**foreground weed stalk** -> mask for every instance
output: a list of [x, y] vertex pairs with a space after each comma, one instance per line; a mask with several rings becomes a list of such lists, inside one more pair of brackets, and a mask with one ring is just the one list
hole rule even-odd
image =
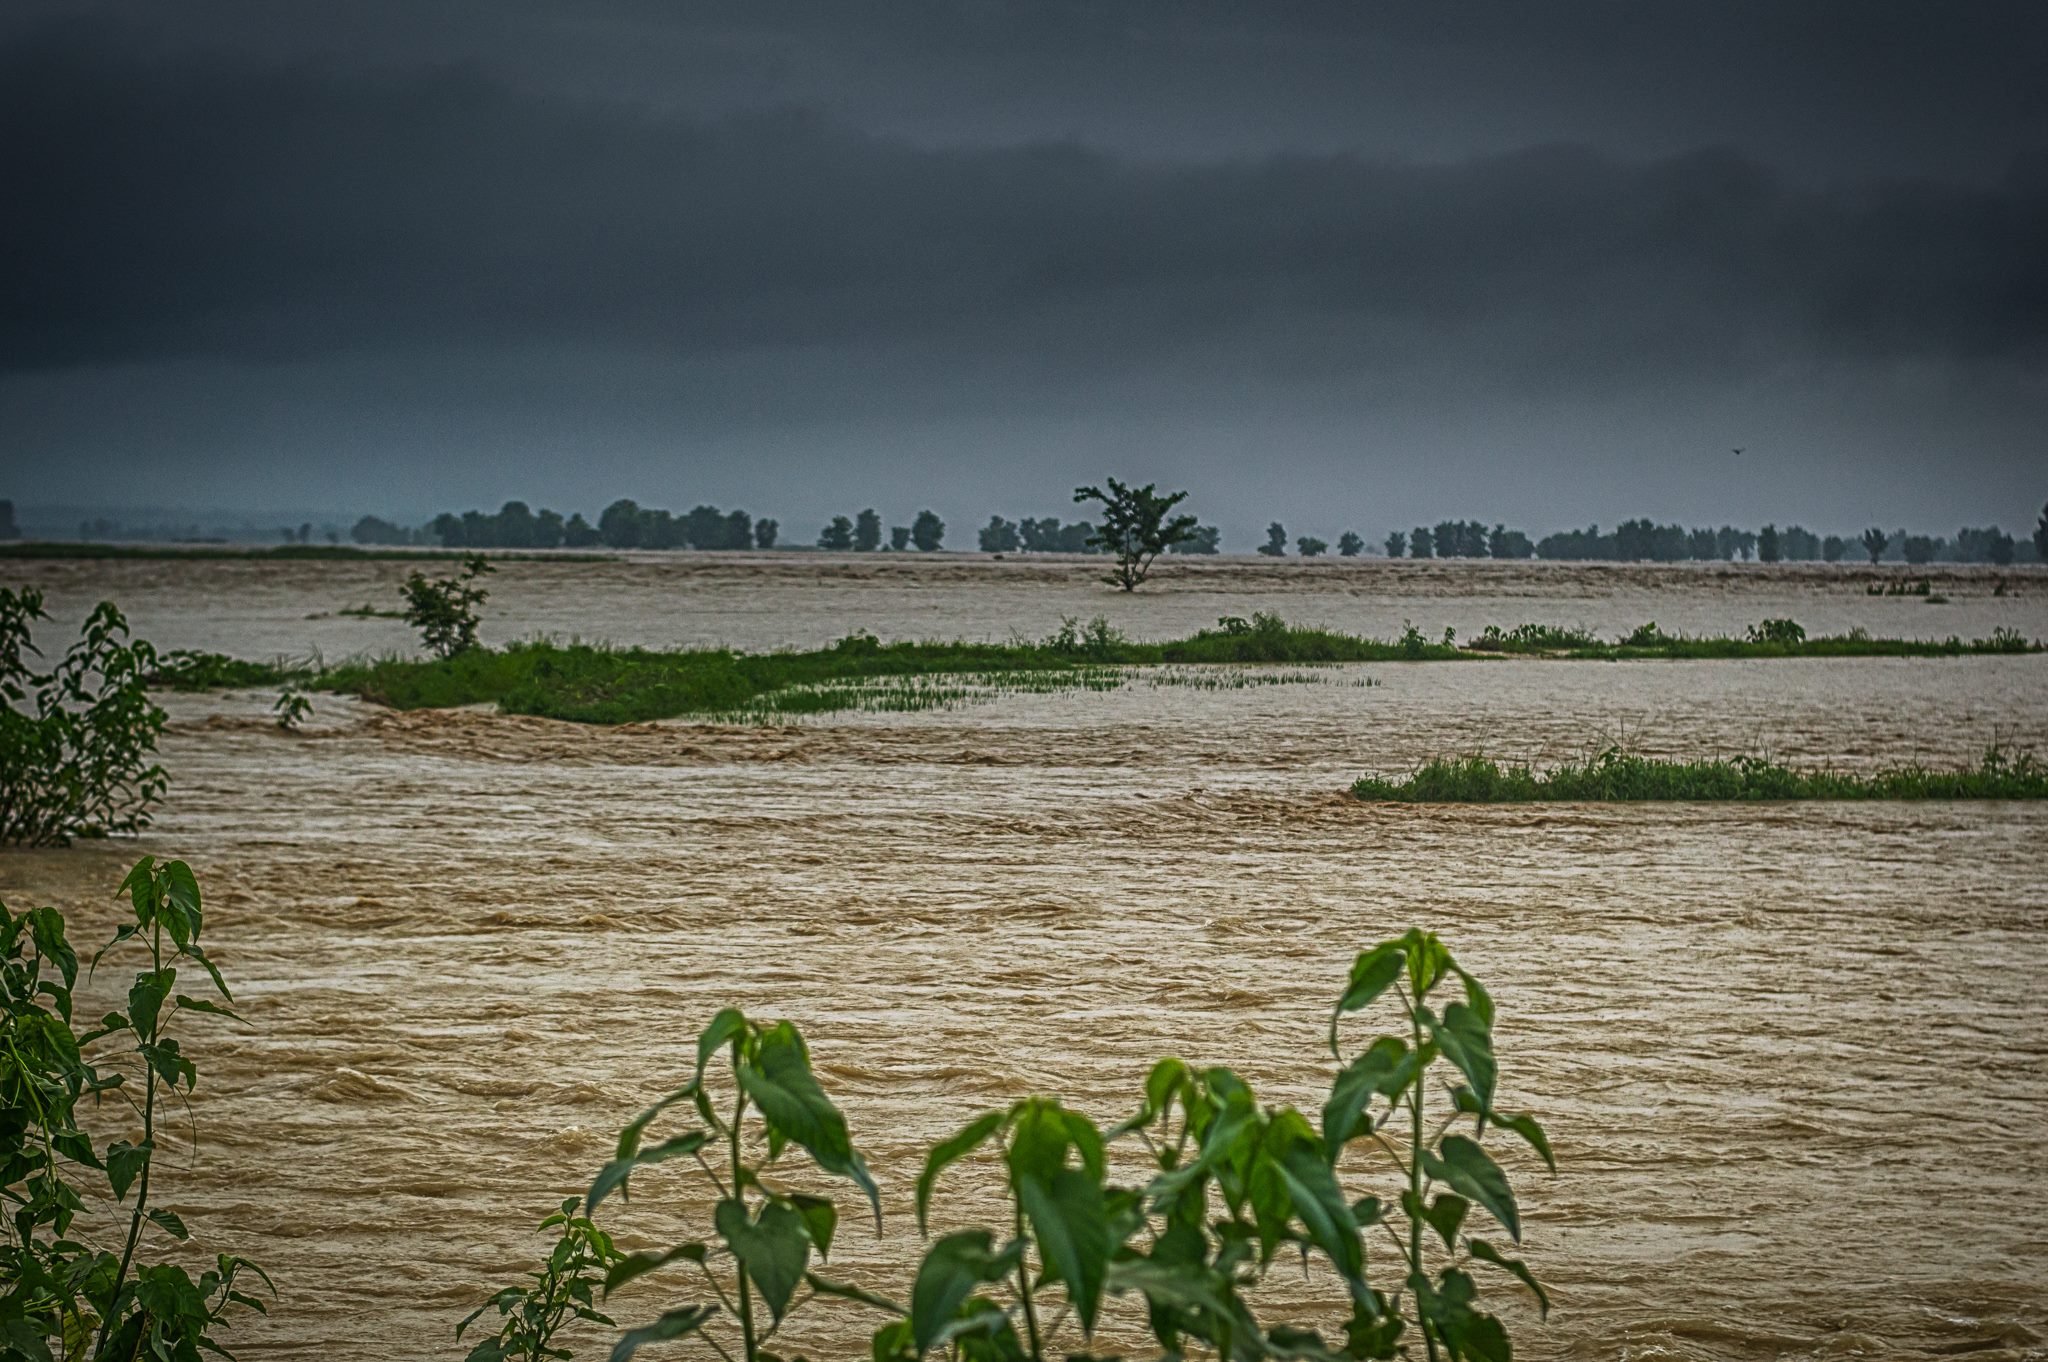
[[[135, 974], [125, 1013], [109, 1013], [88, 1033], [73, 1030], [72, 995], [78, 963], [55, 909], [4, 915], [0, 1031], [0, 1164], [13, 1234], [0, 1258], [0, 1356], [102, 1362], [143, 1357], [196, 1362], [202, 1351], [231, 1357], [217, 1337], [234, 1310], [267, 1308], [238, 1285], [245, 1272], [269, 1284], [261, 1269], [244, 1258], [222, 1253], [196, 1279], [179, 1263], [152, 1261], [151, 1235], [182, 1243], [190, 1237], [179, 1215], [151, 1203], [162, 1100], [187, 1094], [196, 1086], [197, 1068], [173, 1030], [178, 1017], [200, 1012], [238, 1021], [225, 983], [200, 944], [203, 910], [198, 884], [186, 863], [144, 857], [120, 886], [134, 913], [93, 961], [130, 942], [147, 945], [148, 968]], [[76, 1181], [86, 1172], [103, 1181], [118, 1205], [135, 1193], [118, 1253], [83, 1242], [73, 1221], [86, 1204]], [[143, 1098], [123, 1102], [141, 1121], [142, 1141], [113, 1140], [100, 1154], [78, 1111], [81, 1099], [124, 1098], [139, 1076]], [[180, 965], [190, 963], [205, 972], [220, 1002], [174, 991]], [[97, 1067], [87, 1053], [107, 1041], [128, 1041], [133, 1071]]]

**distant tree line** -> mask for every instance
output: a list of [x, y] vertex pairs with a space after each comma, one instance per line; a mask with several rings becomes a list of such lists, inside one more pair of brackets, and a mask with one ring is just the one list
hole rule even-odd
[[[1855, 538], [1818, 534], [1801, 526], [1768, 524], [1757, 530], [1685, 526], [1635, 518], [1604, 531], [1598, 525], [1552, 533], [1535, 540], [1521, 530], [1475, 520], [1451, 520], [1389, 532], [1381, 544], [1386, 557], [1678, 562], [1685, 561], [1837, 562], [1861, 554], [1870, 562], [2006, 564], [2048, 560], [2048, 508], [2025, 540], [1992, 526], [1961, 528], [1952, 538], [1871, 527]], [[497, 512], [442, 513], [422, 528], [409, 528], [375, 516], [362, 516], [349, 534], [356, 543], [370, 545], [434, 544], [463, 548], [624, 548], [725, 550], [774, 548], [780, 538], [778, 521], [702, 504], [681, 515], [620, 499], [604, 509], [593, 526], [579, 513], [568, 515], [510, 500]], [[822, 550], [859, 552], [894, 551], [937, 551], [943, 547], [946, 525], [934, 511], [923, 509], [907, 524], [887, 527], [877, 510], [867, 507], [853, 516], [833, 516], [815, 541]], [[978, 530], [975, 542], [983, 553], [1101, 554], [1108, 551], [1095, 522], [1062, 522], [1057, 516], [1010, 518], [997, 514]], [[1272, 522], [1259, 555], [1317, 557], [1330, 551], [1330, 543], [1313, 535], [1290, 536], [1282, 524]], [[1197, 524], [1163, 548], [1167, 553], [1213, 555], [1222, 550], [1217, 527]], [[1366, 540], [1347, 529], [1334, 544], [1337, 555], [1355, 558], [1366, 551]], [[0, 539], [18, 537], [11, 503], [0, 501]], [[103, 537], [117, 528], [102, 521], [81, 526], [82, 537]], [[287, 540], [307, 541], [312, 526], [280, 531]]]

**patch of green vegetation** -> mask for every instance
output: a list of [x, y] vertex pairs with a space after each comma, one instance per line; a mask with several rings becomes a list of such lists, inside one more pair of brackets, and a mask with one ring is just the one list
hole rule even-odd
[[[497, 650], [471, 645], [447, 657], [358, 659], [331, 668], [290, 662], [244, 663], [217, 654], [181, 653], [156, 673], [159, 684], [178, 689], [296, 684], [347, 693], [402, 710], [493, 704], [507, 712], [606, 725], [693, 715], [751, 721], [840, 710], [925, 710], [1030, 689], [1114, 689], [1122, 680], [1091, 683], [1073, 675], [1091, 668], [1144, 668], [1155, 685], [1196, 684], [1197, 669], [1212, 669], [1202, 687], [1239, 689], [1308, 679], [1302, 674], [1247, 673], [1243, 668], [1404, 661], [1486, 661], [1511, 653], [1551, 659], [1733, 659], [1871, 656], [1928, 657], [2041, 651], [2041, 646], [2006, 628], [1976, 641], [1875, 639], [1862, 632], [1811, 639], [1791, 620], [1764, 621], [1745, 638], [1686, 638], [1644, 625], [1613, 645], [1590, 641], [1585, 631], [1533, 625], [1482, 635], [1478, 644], [1459, 647], [1451, 629], [1433, 640], [1411, 624], [1393, 641], [1289, 625], [1276, 614], [1228, 618], [1187, 638], [1155, 643], [1130, 640], [1101, 617], [1085, 625], [1071, 618], [1043, 641], [883, 643], [871, 634], [852, 634], [823, 649], [749, 654], [720, 649], [664, 651], [545, 641], [518, 642]], [[1042, 687], [1022, 678], [1046, 676]]]
[[2048, 769], [2029, 754], [2012, 755], [1993, 747], [1977, 766], [1943, 770], [1913, 765], [1894, 766], [1866, 774], [1794, 768], [1755, 756], [1687, 761], [1661, 760], [1610, 748], [1587, 761], [1567, 763], [1541, 771], [1525, 764], [1500, 763], [1482, 756], [1430, 760], [1403, 779], [1361, 778], [1351, 789], [1360, 800], [1417, 803], [1848, 800], [2007, 800], [2048, 798]]
[[[1584, 629], [1534, 624], [1523, 624], [1506, 631], [1489, 624], [1482, 634], [1465, 645], [1468, 650], [1485, 652], [1538, 653], [1601, 646], [1601, 640]], [[1654, 634], [1656, 625], [1644, 626]], [[1644, 632], [1640, 629], [1631, 638], [1638, 638]]]
[[147, 679], [151, 687], [176, 691], [196, 691], [272, 687], [313, 681], [317, 673], [313, 666], [280, 658], [267, 662], [248, 661], [213, 652], [180, 649], [163, 654]]
[[[460, 551], [423, 548], [364, 548], [346, 545], [292, 544], [269, 546], [118, 544], [94, 542], [47, 541], [0, 542], [0, 559], [278, 560], [452, 560], [463, 556]], [[536, 553], [494, 552], [486, 556], [492, 561], [615, 562], [615, 555], [559, 552]]]

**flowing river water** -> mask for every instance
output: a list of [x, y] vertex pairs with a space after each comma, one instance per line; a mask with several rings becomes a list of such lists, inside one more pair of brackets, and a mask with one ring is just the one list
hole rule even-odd
[[[1545, 1118], [1560, 1172], [1515, 1160], [1529, 1257], [1556, 1297], [1549, 1323], [1507, 1306], [1527, 1357], [1710, 1359], [2048, 1355], [2048, 1006], [2048, 807], [1999, 803], [1425, 807], [1360, 806], [1342, 793], [1354, 776], [1457, 750], [1549, 759], [1620, 739], [1655, 753], [1755, 751], [1844, 766], [1975, 759], [1994, 740], [2048, 754], [2048, 657], [1950, 659], [1611, 664], [1516, 661], [1137, 675], [1115, 690], [1005, 695], [924, 713], [832, 715], [778, 728], [657, 723], [602, 730], [472, 711], [396, 714], [322, 695], [306, 732], [277, 731], [262, 693], [174, 697], [163, 753], [174, 787], [143, 839], [0, 856], [0, 897], [62, 906], [85, 941], [110, 930], [113, 884], [141, 851], [191, 859], [208, 894], [210, 942], [253, 1027], [194, 1026], [201, 1153], [174, 1139], [164, 1184], [204, 1247], [242, 1250], [273, 1270], [281, 1300], [235, 1332], [244, 1357], [461, 1357], [452, 1324], [537, 1254], [536, 1219], [589, 1181], [621, 1123], [683, 1076], [694, 1033], [721, 1004], [798, 1021], [884, 1187], [885, 1231], [845, 1218], [835, 1271], [901, 1295], [917, 1248], [909, 1195], [924, 1147], [988, 1106], [1048, 1091], [1108, 1122], [1128, 1113], [1150, 1060], [1165, 1053], [1236, 1067], [1267, 1101], [1318, 1109], [1330, 1075], [1322, 1028], [1356, 950], [1415, 923], [1437, 929], [1498, 999], [1504, 1101]], [[1081, 562], [684, 556], [506, 565], [492, 581], [490, 639], [543, 632], [651, 644], [813, 645], [857, 628], [892, 637], [1041, 637], [1068, 615], [1104, 614], [1136, 636], [1166, 636], [1259, 609], [1372, 634], [1537, 622], [1731, 633], [1770, 615], [1888, 635], [2048, 634], [2048, 576], [1937, 575], [1946, 606], [1865, 594], [1898, 571], [1381, 563], [1176, 565], [1144, 595], [1116, 597]], [[404, 563], [10, 563], [8, 575], [50, 591], [58, 640], [95, 599], [113, 597], [158, 646], [337, 655], [405, 646], [402, 625], [337, 612], [390, 599]], [[650, 1177], [619, 1223], [636, 1248], [703, 1232], [707, 1201]], [[865, 1318], [821, 1309], [790, 1331], [814, 1359], [865, 1357]], [[941, 1186], [939, 1226], [987, 1215], [990, 1178], [969, 1168]], [[614, 1301], [629, 1323], [696, 1294], [682, 1276]], [[1318, 1295], [1284, 1269], [1262, 1300]]]

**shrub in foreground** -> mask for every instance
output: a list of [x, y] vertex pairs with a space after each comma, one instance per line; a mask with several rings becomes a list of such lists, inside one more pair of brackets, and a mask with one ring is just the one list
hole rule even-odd
[[[127, 994], [126, 1012], [111, 1012], [83, 1033], [74, 1027], [72, 992], [79, 965], [59, 911], [48, 907], [17, 914], [0, 903], [0, 1157], [0, 1177], [12, 1232], [0, 1246], [0, 1357], [108, 1362], [144, 1357], [197, 1362], [203, 1351], [231, 1358], [216, 1336], [237, 1309], [266, 1309], [243, 1283], [246, 1274], [269, 1284], [261, 1269], [241, 1257], [221, 1253], [197, 1277], [164, 1255], [190, 1236], [181, 1218], [164, 1206], [155, 1178], [159, 1129], [197, 1084], [197, 1065], [183, 1045], [181, 1021], [195, 1013], [234, 1019], [228, 988], [201, 945], [203, 910], [199, 887], [187, 864], [144, 857], [120, 885], [133, 911], [93, 963], [120, 947], [147, 955]], [[123, 1211], [104, 1240], [79, 1221], [91, 1201], [109, 1204]], [[99, 1147], [89, 1124], [104, 1109], [123, 1131], [140, 1126], [140, 1142], [119, 1138]], [[177, 990], [181, 969], [201, 981], [196, 996]]]
[[151, 809], [168, 788], [167, 776], [153, 758], [166, 715], [148, 699], [148, 677], [157, 665], [157, 654], [145, 640], [131, 640], [124, 616], [109, 602], [100, 603], [87, 618], [78, 640], [49, 671], [34, 671], [30, 659], [41, 656], [31, 642], [31, 623], [48, 618], [40, 591], [0, 589], [0, 842], [32, 846], [61, 845], [72, 839], [138, 831], [150, 823]]
[[[1504, 1323], [1480, 1304], [1481, 1279], [1496, 1273], [1549, 1302], [1529, 1268], [1501, 1245], [1522, 1238], [1521, 1208], [1485, 1137], [1505, 1132], [1552, 1165], [1547, 1135], [1531, 1116], [1498, 1109], [1493, 999], [1432, 934], [1413, 931], [1359, 954], [1332, 1014], [1327, 1040], [1338, 1067], [1320, 1113], [1264, 1106], [1234, 1071], [1165, 1058], [1151, 1068], [1133, 1115], [1106, 1130], [1054, 1097], [1035, 1096], [980, 1115], [929, 1150], [915, 1184], [916, 1219], [930, 1242], [901, 1300], [822, 1276], [841, 1216], [817, 1177], [853, 1183], [880, 1224], [875, 1185], [839, 1111], [820, 1087], [796, 1028], [721, 1011], [698, 1039], [692, 1076], [628, 1125], [583, 1202], [587, 1214], [686, 1159], [717, 1191], [710, 1233], [667, 1249], [618, 1256], [604, 1268], [604, 1291], [681, 1264], [697, 1289], [619, 1339], [610, 1357], [623, 1362], [650, 1345], [684, 1339], [729, 1360], [774, 1362], [773, 1340], [790, 1316], [807, 1307], [869, 1310], [879, 1316], [867, 1354], [877, 1362], [912, 1362], [934, 1356], [977, 1362], [1111, 1357], [1101, 1327], [1114, 1299], [1128, 1299], [1164, 1357], [1354, 1359], [1412, 1356], [1503, 1362], [1513, 1354]], [[1006, 1212], [994, 1226], [962, 1225], [929, 1239], [937, 1191], [949, 1169], [967, 1159], [988, 1159], [1000, 1175]], [[1326, 1264], [1324, 1297], [1315, 1319], [1272, 1323], [1258, 1314], [1259, 1287], [1292, 1257]], [[1372, 1007], [1391, 1008], [1399, 1026], [1361, 1046], [1342, 1044], [1344, 1019]], [[479, 1345], [473, 1360], [569, 1355], [547, 1335], [521, 1354]], [[494, 1296], [508, 1320], [531, 1299], [531, 1287]], [[1368, 1272], [1367, 1239], [1391, 1245], [1390, 1265]], [[1378, 1192], [1356, 1196], [1346, 1181], [1376, 1176]]]

